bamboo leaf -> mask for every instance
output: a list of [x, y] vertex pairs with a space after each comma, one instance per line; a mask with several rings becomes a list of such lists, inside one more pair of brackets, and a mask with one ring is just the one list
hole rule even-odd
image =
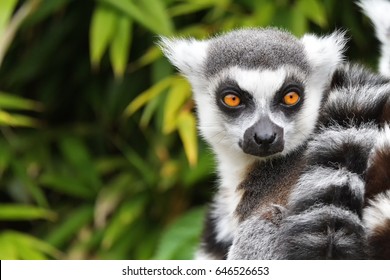
[[60, 193], [68, 195], [75, 197], [87, 199], [93, 199], [96, 193], [86, 186], [76, 178], [73, 178], [69, 176], [56, 174], [46, 174], [41, 176], [40, 180], [40, 184], [44, 187], [52, 189]]
[[29, 117], [17, 114], [12, 114], [2, 110], [0, 110], [0, 126], [2, 125], [18, 127], [37, 127], [41, 126], [41, 123], [36, 119]]
[[0, 259], [13, 259], [36, 260], [52, 258], [61, 258], [61, 253], [55, 248], [49, 244], [41, 240], [30, 235], [14, 231], [5, 231], [0, 234], [0, 246], [2, 249], [0, 252]]
[[28, 190], [28, 195], [30, 195], [39, 206], [46, 208], [48, 208], [48, 202], [43, 190], [42, 189], [33, 178], [31, 178], [27, 172], [28, 167], [28, 163], [26, 163], [22, 161], [12, 161], [12, 169], [18, 182], [19, 180], [21, 184], [22, 184], [24, 189]]
[[8, 22], [11, 17], [18, 0], [1, 0], [0, 3], [0, 38], [3, 33]]
[[297, 36], [301, 36], [305, 33], [307, 32], [308, 27], [308, 23], [307, 19], [303, 16], [302, 16], [301, 12], [297, 7], [293, 7], [292, 11], [291, 12], [291, 22], [290, 24], [292, 33], [296, 35]]
[[133, 176], [127, 173], [122, 173], [117, 176], [111, 181], [107, 183], [106, 188], [103, 188], [99, 193], [96, 200], [94, 212], [94, 219], [96, 227], [100, 228], [104, 228], [107, 222], [108, 218], [114, 211], [129, 191], [130, 190], [129, 186], [131, 185], [134, 180]]
[[160, 241], [158, 249], [153, 259], [192, 259], [196, 248], [199, 243], [199, 239], [203, 226], [203, 221], [205, 213], [205, 207], [194, 209], [186, 213], [175, 221], [166, 229], [164, 231]]
[[319, 1], [315, 0], [299, 0], [297, 4], [297, 9], [307, 18], [318, 25], [323, 28], [327, 26], [327, 21], [326, 12], [324, 7]]
[[155, 30], [160, 29], [164, 33], [159, 33], [157, 34], [173, 35], [173, 25], [169, 15], [168, 16], [167, 10], [164, 4], [164, 1], [159, 0], [137, 1], [132, 1], [138, 4], [145, 15], [148, 15], [148, 19], [153, 21], [152, 23]]
[[71, 211], [61, 223], [56, 225], [56, 227], [52, 229], [46, 237], [47, 242], [53, 246], [58, 247], [62, 247], [66, 243], [72, 240], [79, 230], [84, 226], [92, 222], [93, 220], [93, 205], [83, 205]]
[[181, 78], [177, 78], [173, 83], [173, 85], [170, 90], [166, 99], [164, 108], [163, 129], [163, 133], [168, 134], [172, 132], [176, 128], [176, 124], [179, 112], [184, 103], [188, 100], [191, 95], [191, 89], [189, 83], [185, 80]]
[[117, 21], [115, 13], [111, 10], [101, 5], [99, 5], [94, 11], [91, 22], [90, 31], [90, 53], [92, 65], [96, 68], [99, 64], [104, 53], [107, 49], [112, 38], [115, 32]]
[[124, 115], [128, 117], [130, 116], [137, 111], [149, 101], [157, 96], [170, 86], [174, 78], [175, 77], [171, 76], [160, 81], [145, 91], [139, 94], [126, 108], [124, 112]]
[[0, 141], [0, 179], [4, 172], [8, 167], [10, 163], [12, 156], [12, 154], [10, 148], [5, 141]]
[[0, 204], [0, 220], [25, 220], [40, 219], [55, 220], [57, 217], [56, 213], [44, 208], [36, 207], [28, 205], [20, 204]]
[[43, 105], [38, 102], [31, 100], [12, 95], [2, 92], [0, 92], [0, 108], [5, 109], [26, 110], [36, 111], [38, 112], [42, 111], [42, 106]]
[[122, 77], [126, 69], [127, 64], [130, 50], [132, 35], [132, 20], [127, 17], [121, 16], [118, 20], [117, 29], [111, 44], [110, 50], [110, 54], [111, 62], [113, 66], [114, 72], [117, 77]]
[[129, 69], [130, 67], [130, 71], [134, 71], [138, 69], [148, 65], [152, 63], [162, 56], [161, 50], [157, 47], [156, 46], [152, 46], [138, 59], [134, 62], [130, 64]]
[[137, 196], [130, 201], [122, 205], [108, 226], [103, 238], [102, 242], [102, 246], [107, 249], [111, 248], [111, 247], [123, 233], [125, 233], [134, 221], [140, 217], [144, 210], [147, 201], [145, 196]]
[[70, 164], [74, 169], [80, 177], [83, 183], [92, 189], [96, 190], [100, 188], [102, 184], [100, 180], [99, 175], [93, 164], [91, 156], [86, 146], [82, 140], [78, 138], [70, 136], [71, 137], [64, 137], [61, 141], [60, 148], [64, 157]]
[[154, 33], [168, 36], [173, 34], [173, 28], [172, 23], [166, 12], [162, 1], [157, 0], [143, 1], [135, 1], [137, 2], [131, 0], [127, 1], [117, 0], [99, 0], [99, 2], [104, 3], [108, 5], [117, 9], [132, 19], [136, 21]]
[[183, 143], [185, 152], [190, 165], [193, 166], [197, 163], [198, 155], [198, 149], [197, 134], [195, 117], [189, 111], [184, 111], [178, 116], [177, 123], [179, 134]]

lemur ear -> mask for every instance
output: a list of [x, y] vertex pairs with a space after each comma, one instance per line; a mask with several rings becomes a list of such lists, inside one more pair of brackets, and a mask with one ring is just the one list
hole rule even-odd
[[309, 34], [305, 35], [301, 38], [301, 42], [304, 44], [309, 61], [313, 69], [313, 72], [317, 79], [324, 81], [332, 75], [335, 70], [343, 61], [343, 54], [344, 50], [347, 40], [345, 37], [345, 32], [336, 31], [330, 35], [323, 37], [319, 37], [315, 35]]
[[193, 39], [181, 39], [161, 37], [159, 44], [163, 51], [165, 55], [176, 68], [184, 75], [190, 79], [196, 77], [203, 75], [203, 68], [206, 58], [208, 43], [207, 41], [200, 41]]

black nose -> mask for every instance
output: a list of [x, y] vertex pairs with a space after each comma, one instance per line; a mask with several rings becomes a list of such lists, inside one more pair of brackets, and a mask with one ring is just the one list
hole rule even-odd
[[245, 131], [243, 140], [241, 143], [241, 147], [245, 153], [261, 157], [266, 157], [277, 153], [283, 151], [284, 147], [284, 132], [283, 128], [277, 125], [273, 122], [267, 117], [263, 117], [257, 122], [252, 126]]
[[257, 144], [261, 146], [262, 145], [269, 145], [273, 143], [276, 139], [277, 134], [275, 133], [270, 132], [272, 133], [265, 132], [267, 133], [263, 133], [259, 132], [261, 133], [255, 133], [254, 136], [254, 140]]

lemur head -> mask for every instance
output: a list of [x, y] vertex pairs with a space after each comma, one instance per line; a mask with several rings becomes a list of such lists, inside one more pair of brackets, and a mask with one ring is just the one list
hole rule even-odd
[[284, 31], [277, 29], [270, 28], [266, 29], [246, 29], [238, 30], [207, 40], [161, 38], [161, 43], [164, 53], [169, 59], [190, 82], [192, 86], [199, 120], [199, 127], [203, 136], [216, 151], [232, 150], [259, 158], [265, 158], [277, 155], [285, 155], [302, 144], [314, 130], [324, 92], [329, 85], [334, 70], [342, 61], [342, 53], [345, 43], [343, 35], [337, 32], [327, 37], [317, 37], [313, 35], [306, 35], [299, 39]]

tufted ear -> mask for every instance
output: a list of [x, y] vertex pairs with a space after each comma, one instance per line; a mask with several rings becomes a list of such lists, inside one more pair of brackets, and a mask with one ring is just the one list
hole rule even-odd
[[206, 59], [208, 43], [207, 41], [200, 41], [193, 39], [182, 39], [161, 37], [159, 44], [165, 55], [175, 67], [177, 67], [179, 71], [189, 79], [198, 77], [204, 75], [203, 67]]
[[345, 46], [347, 41], [345, 37], [345, 32], [336, 31], [330, 35], [323, 37], [319, 37], [315, 35], [309, 34], [305, 35], [301, 38], [301, 42], [304, 44], [307, 55], [310, 63], [313, 70], [314, 78], [319, 82], [329, 80], [331, 76], [334, 72], [337, 67], [342, 64], [343, 60], [343, 54]]

